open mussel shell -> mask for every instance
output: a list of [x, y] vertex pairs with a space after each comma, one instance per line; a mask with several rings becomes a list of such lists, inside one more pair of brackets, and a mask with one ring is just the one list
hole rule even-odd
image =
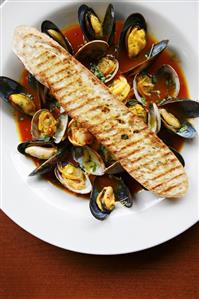
[[37, 109], [34, 100], [33, 96], [27, 92], [27, 91], [22, 85], [15, 81], [7, 77], [0, 77], [0, 97], [4, 102], [8, 103], [12, 106], [17, 110], [23, 113], [31, 116], [35, 113]]
[[[84, 4], [80, 6], [78, 10], [78, 18], [80, 26], [86, 40], [89, 41], [97, 39], [102, 38], [103, 34], [102, 30], [102, 26], [101, 22], [96, 14], [93, 9]], [[94, 20], [93, 24], [95, 24], [97, 30], [96, 31], [93, 27], [91, 18], [95, 19]]]
[[76, 52], [75, 57], [78, 60], [82, 63], [85, 64], [85, 63], [88, 64], [93, 61], [98, 60], [104, 56], [105, 56], [109, 48], [109, 47], [108, 43], [102, 40], [94, 40], [89, 42], [84, 45]]
[[104, 19], [102, 26], [103, 30], [103, 39], [110, 45], [112, 45], [114, 43], [114, 39], [115, 27], [116, 26], [115, 21], [115, 14], [114, 9], [112, 4], [109, 4], [106, 11]]
[[152, 132], [156, 133], [156, 134], [160, 131], [161, 127], [161, 116], [158, 108], [156, 104], [155, 103], [151, 103], [149, 106], [148, 117], [148, 126]]
[[30, 72], [28, 75], [28, 81], [29, 85], [33, 88], [36, 93], [38, 101], [37, 102], [37, 106], [38, 110], [42, 108], [41, 107], [45, 105], [47, 101], [48, 88], [40, 83]]
[[[72, 163], [58, 162], [56, 167], [54, 171], [57, 178], [62, 185], [66, 188], [75, 193], [83, 194], [87, 194], [91, 192], [92, 188], [92, 186], [89, 178], [87, 174], [80, 168], [73, 165]], [[63, 173], [64, 174], [66, 175], [64, 177]]]
[[178, 112], [184, 116], [182, 117], [189, 118], [195, 118], [199, 117], [199, 102], [190, 99], [182, 98], [169, 97], [166, 99], [162, 100], [162, 101], [159, 105], [159, 106], [163, 106], [168, 105], [168, 107], [173, 104], [175, 104], [175, 106]]
[[52, 38], [57, 42], [71, 54], [73, 55], [73, 50], [72, 46], [70, 42], [64, 35], [58, 27], [52, 22], [48, 20], [47, 20], [43, 22], [41, 26], [41, 30], [42, 32], [47, 34], [48, 36]]
[[148, 67], [153, 61], [156, 58], [168, 47], [168, 44], [169, 40], [163, 40], [155, 44], [153, 44], [150, 50], [146, 55], [146, 59], [145, 59], [141, 62], [127, 70], [122, 73], [129, 76], [133, 76], [138, 73], [139, 73]]
[[47, 173], [51, 171], [55, 168], [57, 163], [63, 159], [65, 158], [65, 157], [69, 152], [69, 147], [68, 143], [64, 143], [58, 150], [57, 153], [52, 156], [47, 160], [39, 166], [34, 169], [29, 175], [29, 176], [40, 175]]
[[115, 18], [114, 9], [111, 3], [109, 5], [106, 11], [103, 23], [102, 23], [97, 15], [93, 9], [84, 4], [79, 7], [78, 11], [78, 15], [79, 23], [85, 38], [88, 41], [90, 41], [98, 39], [103, 39], [107, 41], [110, 45], [113, 41], [114, 34], [115, 28]]
[[193, 127], [191, 123], [186, 120], [182, 122], [173, 114], [167, 111], [166, 109], [162, 108], [160, 109], [159, 109], [161, 116], [162, 121], [165, 127], [172, 132], [186, 139], [192, 139], [196, 137], [197, 133], [196, 129]]
[[50, 158], [58, 152], [57, 148], [52, 142], [38, 141], [40, 140], [36, 141], [31, 140], [19, 144], [17, 148], [18, 151], [23, 154], [26, 155], [37, 158], [42, 160], [46, 160]]
[[79, 163], [80, 166], [86, 173], [98, 176], [102, 176], [104, 174], [105, 170], [105, 165], [100, 155], [93, 149], [87, 146], [83, 146], [85, 147], [73, 147], [73, 152], [72, 152], [74, 160]]
[[92, 192], [90, 198], [90, 208], [91, 212], [95, 218], [99, 220], [103, 220], [111, 213], [114, 208], [114, 206], [115, 205], [111, 204], [111, 208], [109, 210], [107, 206], [105, 208], [101, 209], [99, 206], [98, 201], [98, 197], [100, 193], [108, 187], [111, 187], [113, 192], [111, 193], [112, 197], [108, 199], [112, 201], [110, 202], [118, 201], [124, 205], [124, 206], [129, 208], [132, 206], [133, 202], [132, 197], [128, 188], [125, 184], [122, 179], [115, 176], [108, 175], [110, 176], [106, 176], [106, 178], [102, 177], [96, 177], [94, 183]]
[[119, 48], [124, 48], [126, 43], [126, 40], [127, 36], [133, 28], [143, 29], [146, 33], [147, 28], [146, 23], [144, 18], [141, 14], [137, 13], [133, 13], [127, 18], [124, 24], [120, 35], [119, 42]]

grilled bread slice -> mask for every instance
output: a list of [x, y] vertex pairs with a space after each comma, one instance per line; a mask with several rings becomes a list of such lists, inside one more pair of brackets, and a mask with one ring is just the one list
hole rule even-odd
[[116, 158], [130, 175], [146, 188], [158, 195], [169, 198], [177, 198], [185, 195], [188, 187], [188, 179], [182, 166], [175, 156], [165, 144], [152, 132], [148, 128], [142, 119], [132, 114], [124, 104], [119, 101], [117, 97], [113, 96], [107, 87], [103, 84], [88, 70], [57, 43], [46, 35], [33, 28], [21, 26], [16, 29], [13, 47], [14, 51], [24, 64], [27, 70], [33, 74], [40, 82], [49, 88], [51, 92], [68, 114], [79, 122], [91, 132]]

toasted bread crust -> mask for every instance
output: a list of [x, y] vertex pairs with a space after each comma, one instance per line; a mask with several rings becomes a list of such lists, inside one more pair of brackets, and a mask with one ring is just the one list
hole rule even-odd
[[163, 197], [172, 198], [182, 197], [187, 192], [188, 182], [186, 174], [182, 166], [175, 156], [165, 144], [152, 132], [148, 128], [142, 119], [132, 114], [125, 105], [112, 95], [108, 88], [103, 84], [88, 70], [66, 51], [57, 43], [46, 35], [33, 28], [20, 26], [16, 29], [14, 40], [14, 51], [24, 64], [27, 70], [33, 74], [40, 82], [49, 88], [54, 96], [60, 103], [68, 114], [79, 122], [91, 132], [116, 158], [128, 172], [134, 178], [147, 189]]

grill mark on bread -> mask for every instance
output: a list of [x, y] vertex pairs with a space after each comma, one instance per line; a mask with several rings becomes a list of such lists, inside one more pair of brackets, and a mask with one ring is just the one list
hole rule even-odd
[[[148, 189], [154, 184], [163, 184], [165, 190], [171, 188], [168, 179], [172, 179], [174, 175], [183, 174], [175, 179], [178, 180], [180, 185], [167, 192], [163, 192], [161, 186], [153, 188], [153, 191], [162, 196], [177, 197], [182, 196], [187, 191], [187, 180], [185, 172], [175, 156], [161, 140], [153, 133], [148, 128], [141, 118], [135, 116], [129, 111], [127, 107], [111, 94], [107, 87], [103, 84], [69, 54], [56, 42], [45, 35], [32, 28], [24, 27], [17, 30], [15, 37], [15, 51], [19, 57], [24, 63], [27, 69], [32, 73], [44, 84], [51, 89], [51, 91], [69, 115], [81, 123], [101, 142], [113, 153], [127, 171], [144, 186]], [[33, 65], [40, 59], [37, 59], [33, 64], [27, 54], [35, 48], [37, 52], [43, 53], [52, 54], [50, 60], [44, 63], [40, 65], [39, 70]], [[60, 89], [61, 84], [66, 85], [71, 77], [74, 82], [74, 92], [66, 89]], [[148, 156], [151, 160], [151, 167], [155, 169], [154, 173], [150, 170], [142, 166], [148, 162]], [[168, 153], [168, 164], [162, 165], [165, 153]], [[128, 140], [121, 140], [121, 134], [128, 134]], [[103, 110], [106, 104], [109, 110], [105, 114]], [[138, 160], [137, 154], [143, 154], [142, 159]], [[27, 40], [27, 32], [32, 33], [31, 37]], [[136, 163], [138, 167], [132, 171], [132, 167]], [[27, 44], [26, 48], [22, 49], [21, 44]], [[110, 122], [110, 126], [105, 129], [104, 126]], [[173, 165], [177, 169], [172, 171]], [[62, 74], [66, 69], [66, 75]], [[114, 120], [117, 116], [118, 120]], [[30, 44], [34, 45], [31, 48]]]
[[[182, 177], [182, 176], [181, 172], [180, 174], [178, 174], [175, 176], [167, 180], [167, 184], [176, 179], [177, 178]], [[151, 190], [153, 190], [159, 187], [164, 185], [165, 184], [161, 182], [161, 183], [158, 184], [152, 187], [151, 186]]]

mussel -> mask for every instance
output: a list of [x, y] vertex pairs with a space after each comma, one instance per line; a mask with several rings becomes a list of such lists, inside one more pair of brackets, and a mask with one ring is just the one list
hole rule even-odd
[[28, 73], [28, 80], [29, 86], [33, 89], [36, 94], [37, 98], [37, 106], [38, 110], [42, 108], [41, 107], [46, 105], [49, 96], [48, 92], [48, 88], [40, 83], [31, 73]]
[[57, 152], [44, 162], [33, 170], [29, 175], [29, 176], [40, 175], [47, 173], [51, 171], [55, 168], [57, 163], [62, 161], [62, 159], [66, 158], [66, 157], [69, 153], [70, 152], [69, 148], [70, 148], [68, 143], [66, 142], [64, 142], [61, 147], [57, 150]]
[[199, 117], [199, 102], [191, 99], [174, 97], [166, 97], [168, 98], [164, 99], [159, 103], [159, 107], [172, 107], [173, 103], [175, 106], [177, 111], [185, 118], [195, 118]]
[[127, 102], [126, 101], [131, 89], [130, 85], [127, 80], [123, 75], [121, 75], [115, 79], [108, 85], [109, 89], [110, 90], [112, 94], [118, 97], [120, 101], [125, 102]]
[[132, 197], [128, 188], [125, 184], [122, 179], [114, 176], [106, 176], [106, 178], [102, 177], [96, 177], [94, 183], [92, 192], [90, 198], [90, 208], [91, 212], [95, 218], [99, 220], [103, 220], [112, 212], [115, 207], [117, 201], [121, 203], [126, 207], [130, 208], [132, 206], [133, 202]]
[[68, 121], [68, 115], [64, 113], [60, 115], [58, 119], [55, 119], [55, 118], [51, 112], [47, 109], [39, 109], [34, 115], [31, 122], [31, 132], [33, 139], [38, 140], [44, 140], [49, 141], [52, 137], [55, 141], [55, 143], [59, 143], [64, 140], [66, 136], [66, 132]]
[[169, 40], [163, 40], [153, 45], [152, 46], [148, 53], [146, 53], [145, 58], [145, 59], [132, 67], [131, 68], [124, 71], [123, 74], [130, 76], [134, 76], [135, 74], [139, 73], [148, 67], [153, 61], [156, 58], [167, 48]]
[[22, 85], [11, 79], [7, 77], [0, 77], [0, 98], [11, 105], [17, 110], [21, 112], [30, 116], [34, 115], [37, 109], [36, 105], [34, 101], [34, 97], [26, 91], [26, 90]]
[[57, 167], [55, 169], [55, 175], [62, 185], [73, 192], [81, 194], [86, 194], [91, 192], [92, 188], [92, 186], [90, 180], [88, 176], [81, 168], [77, 167], [71, 163], [67, 163], [63, 162], [59, 162], [57, 163]]
[[64, 48], [72, 55], [73, 55], [73, 50], [72, 46], [70, 42], [64, 35], [58, 27], [52, 22], [48, 20], [47, 20], [43, 22], [41, 26], [41, 30], [42, 32], [47, 34], [48, 36], [52, 38], [57, 42]]
[[186, 120], [182, 122], [178, 119], [178, 117], [164, 108], [159, 108], [162, 120], [163, 123], [165, 127], [174, 133], [184, 138], [191, 139], [193, 139], [197, 134], [197, 132], [190, 122]]
[[99, 18], [92, 8], [88, 7], [88, 6], [84, 4], [79, 7], [78, 11], [78, 15], [79, 23], [80, 25], [86, 41], [89, 41], [98, 39], [102, 39], [106, 41], [110, 44], [112, 44], [115, 30], [115, 20], [114, 9], [112, 5], [113, 4], [109, 4], [108, 8], [107, 8], [103, 22], [101, 22]]
[[146, 44], [146, 34], [147, 28], [146, 23], [144, 18], [141, 14], [137, 13], [134, 13], [129, 16], [126, 20], [123, 26], [120, 37], [119, 46], [121, 48], [127, 47], [126, 48], [129, 58], [135, 57], [136, 56], [145, 48]]
[[78, 122], [73, 119], [69, 122], [68, 127], [68, 131], [67, 129], [68, 135], [68, 139], [73, 145], [78, 146], [84, 146], [92, 143], [94, 139], [93, 135], [91, 135], [89, 131], [85, 128], [81, 126]]
[[46, 160], [50, 158], [57, 153], [58, 149], [57, 148], [52, 142], [48, 142], [37, 140], [37, 141], [31, 140], [19, 144], [17, 148], [20, 153], [43, 160]]
[[87, 146], [83, 146], [85, 147], [74, 147], [73, 150], [73, 159], [77, 162], [78, 162], [80, 166], [86, 173], [94, 175], [99, 176], [103, 175], [105, 171], [105, 165], [100, 155], [93, 149]]

